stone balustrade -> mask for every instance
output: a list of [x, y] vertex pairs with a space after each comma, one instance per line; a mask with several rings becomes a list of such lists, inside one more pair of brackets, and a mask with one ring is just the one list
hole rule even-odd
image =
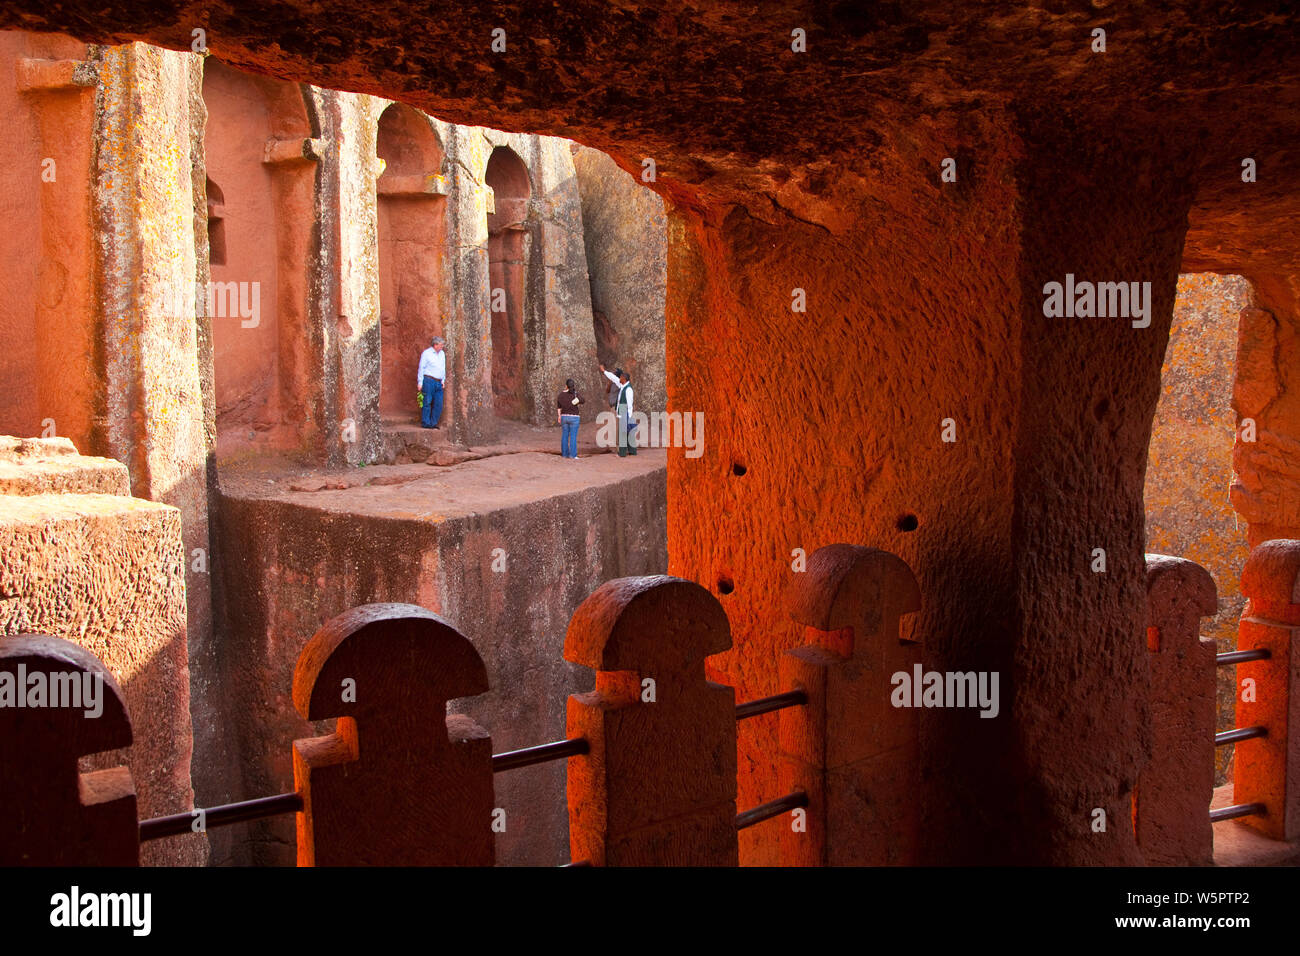
[[[907, 563], [885, 551], [839, 543], [816, 550], [790, 588], [787, 607], [808, 641], [781, 658], [781, 694], [737, 706], [733, 689], [707, 680], [705, 658], [732, 649], [731, 625], [719, 600], [695, 583], [665, 575], [609, 580], [577, 608], [567, 628], [565, 658], [595, 671], [595, 689], [569, 698], [567, 739], [493, 756], [489, 732], [445, 705], [488, 691], [487, 672], [475, 648], [451, 623], [413, 604], [359, 606], [327, 622], [303, 649], [293, 681], [293, 704], [306, 721], [335, 720], [332, 732], [292, 743], [295, 792], [139, 823], [131, 775], [125, 766], [78, 774], [77, 759], [129, 744], [132, 723], [114, 679], [93, 653], [43, 634], [0, 638], [0, 691], [40, 678], [50, 687], [101, 681], [103, 708], [0, 707], [0, 864], [138, 863], [140, 842], [279, 813], [296, 812], [299, 865], [493, 865], [493, 835], [504, 811], [494, 805], [494, 774], [566, 758], [571, 858], [588, 866], [738, 865], [738, 831], [746, 826], [776, 826], [784, 866], [919, 864], [922, 810], [916, 798], [921, 761], [918, 707], [899, 690], [922, 675], [921, 643], [900, 631], [900, 620], [921, 608], [921, 591]], [[1153, 752], [1135, 786], [1132, 822], [1147, 863], [1196, 866], [1214, 860], [1209, 816], [1214, 746], [1214, 647], [1198, 635], [1199, 619], [1215, 610], [1215, 585], [1203, 568], [1179, 558], [1147, 556], [1149, 703]], [[1237, 759], [1237, 799], [1267, 808], [1244, 820], [1278, 839], [1294, 839], [1297, 814], [1296, 683], [1300, 542], [1269, 542], [1252, 553], [1242, 584], [1252, 603], [1242, 626], [1242, 649], [1267, 647], [1270, 658], [1241, 665], [1256, 691], [1239, 710], [1239, 722], [1264, 725], [1269, 733], [1243, 741]], [[737, 721], [779, 711], [778, 795], [737, 814]]]
[[1215, 642], [1200, 637], [1200, 618], [1215, 614], [1218, 589], [1206, 570], [1193, 562], [1172, 556], [1146, 555], [1148, 680], [1152, 757], [1139, 775], [1134, 796], [1133, 822], [1137, 841], [1148, 865], [1209, 865], [1213, 859], [1212, 829], [1207, 810], [1213, 794], [1215, 740]]
[[1249, 602], [1239, 626], [1238, 651], [1268, 651], [1268, 657], [1239, 663], [1237, 672], [1236, 723], [1238, 727], [1263, 727], [1265, 735], [1237, 743], [1234, 764], [1234, 802], [1238, 805], [1262, 803], [1265, 813], [1242, 816], [1239, 821], [1276, 840], [1293, 841], [1300, 838], [1300, 540], [1276, 539], [1263, 542], [1251, 552], [1242, 575], [1242, 590]]

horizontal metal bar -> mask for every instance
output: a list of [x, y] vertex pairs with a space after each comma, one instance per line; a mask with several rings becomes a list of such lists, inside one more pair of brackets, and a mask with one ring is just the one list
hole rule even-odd
[[1267, 660], [1271, 658], [1271, 651], [1266, 648], [1258, 648], [1220, 653], [1216, 655], [1216, 666], [1226, 666], [1246, 662], [1262, 660]]
[[[209, 808], [203, 810], [204, 830], [246, 821], [302, 811], [304, 802], [300, 793], [292, 792]], [[586, 753], [590, 750], [587, 741], [582, 737], [495, 755], [492, 759], [492, 768], [494, 773]], [[145, 842], [171, 836], [194, 832], [195, 811], [140, 821], [139, 825], [140, 841]]]
[[1245, 728], [1239, 728], [1215, 734], [1215, 746], [1222, 746], [1238, 742], [1267, 736], [1267, 728], [1259, 725]]
[[589, 753], [589, 744], [585, 738], [573, 738], [493, 755], [492, 760], [492, 772], [496, 773]]
[[[301, 793], [291, 792], [203, 809], [203, 829], [207, 830], [240, 822], [303, 811], [303, 799]], [[194, 826], [199, 810], [145, 820], [139, 822], [139, 841], [145, 842], [165, 837], [194, 832]]]
[[807, 693], [801, 689], [750, 701], [736, 706], [736, 720], [740, 721], [758, 715], [796, 706], [805, 706], [808, 702]]
[[786, 796], [760, 805], [750, 810], [738, 814], [736, 818], [736, 830], [741, 830], [788, 811], [808, 806], [808, 798], [805, 792], [797, 791]]
[[1267, 815], [1266, 806], [1262, 803], [1249, 803], [1245, 804], [1238, 804], [1216, 809], [1210, 811], [1209, 815], [1211, 823], [1252, 815]]

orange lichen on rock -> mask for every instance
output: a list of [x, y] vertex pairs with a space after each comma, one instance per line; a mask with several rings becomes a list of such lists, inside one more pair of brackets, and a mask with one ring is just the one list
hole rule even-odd
[[1236, 672], [1242, 688], [1236, 713], [1238, 727], [1263, 726], [1268, 735], [1239, 743], [1234, 766], [1234, 800], [1238, 803], [1262, 802], [1267, 807], [1267, 813], [1243, 818], [1242, 822], [1279, 841], [1300, 839], [1300, 693], [1300, 539], [1269, 540], [1253, 550], [1242, 576], [1242, 589], [1250, 602], [1241, 623], [1238, 650], [1269, 650], [1268, 659], [1239, 664]]
[[[1228, 490], [1237, 478], [1233, 471], [1233, 442], [1238, 423], [1234, 410], [1241, 400], [1233, 394], [1244, 378], [1241, 368], [1253, 346], [1248, 314], [1253, 298], [1250, 283], [1242, 277], [1207, 274], [1181, 274], [1167, 349], [1161, 374], [1161, 394], [1153, 422], [1144, 486], [1147, 552], [1178, 556], [1196, 562], [1210, 573], [1218, 588], [1218, 609], [1203, 625], [1203, 633], [1227, 652], [1235, 647], [1238, 621], [1246, 603], [1237, 583], [1248, 554], [1247, 523], [1236, 512]], [[1218, 730], [1233, 727], [1234, 673], [1227, 667], [1218, 672]], [[1215, 752], [1219, 782], [1225, 779], [1233, 749], [1224, 747]]]

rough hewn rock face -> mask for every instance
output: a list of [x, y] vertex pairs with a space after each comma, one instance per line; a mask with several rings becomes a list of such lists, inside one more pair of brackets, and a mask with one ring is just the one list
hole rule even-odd
[[[1029, 147], [1044, 152], [1043, 178], [1064, 143], [1025, 144], [1010, 128], [990, 121], [968, 131], [984, 157], [976, 183], [948, 193], [912, 153], [935, 154], [966, 138], [956, 129], [935, 129], [930, 144], [915, 143], [882, 174], [892, 229], [863, 226], [840, 237], [808, 225], [769, 226], [737, 211], [717, 226], [693, 227], [677, 215], [670, 226], [669, 367], [671, 407], [711, 410], [705, 455], [696, 461], [670, 456], [670, 572], [720, 588], [737, 633], [750, 635], [721, 665], [742, 699], [777, 692], [775, 652], [800, 642], [780, 603], [780, 584], [790, 573], [792, 551], [848, 539], [896, 552], [915, 570], [923, 607], [915, 623], [927, 669], [999, 671], [1006, 719], [984, 720], [971, 711], [926, 710], [922, 715], [926, 857], [954, 862], [996, 859], [1064, 863], [1138, 860], [1128, 814], [1129, 793], [1148, 746], [1141, 695], [1128, 690], [1145, 681], [1141, 469], [1178, 264], [1177, 218], [1191, 198], [1168, 186], [1158, 210], [1112, 186], [1050, 184], [1016, 168], [1012, 156]], [[1151, 327], [1135, 330], [1128, 319], [1050, 319], [1043, 314], [1043, 285], [1070, 274], [1151, 280], [1154, 298]], [[741, 725], [741, 805], [766, 800], [776, 724], [755, 719]], [[788, 329], [797, 351], [778, 380], [751, 358]], [[1099, 545], [1111, 554], [1108, 575], [1091, 574], [1088, 556]], [[771, 859], [769, 847], [751, 835], [741, 850], [752, 861]], [[1092, 834], [1086, 821], [1097, 806], [1112, 820], [1106, 834]], [[790, 313], [791, 288], [806, 290], [808, 314]], [[1090, 647], [1086, 671], [1075, 664], [1076, 641]], [[942, 441], [945, 418], [953, 420], [956, 442]], [[763, 398], [718, 403], [721, 394]]]
[[582, 217], [599, 358], [608, 368], [625, 367], [634, 383], [636, 407], [647, 412], [665, 409], [666, 395], [663, 340], [664, 306], [667, 275], [667, 223], [662, 199], [618, 167], [610, 157], [597, 150], [577, 146], [573, 157], [582, 199]]
[[[6, 477], [0, 500], [0, 634], [43, 633], [73, 641], [100, 657], [123, 689], [135, 733], [130, 751], [98, 755], [88, 760], [86, 770], [128, 764], [135, 782], [140, 815], [147, 818], [192, 810], [190, 681], [186, 640], [185, 567], [180, 512], [175, 508], [127, 496], [125, 468], [117, 462], [79, 457], [58, 439], [44, 445], [56, 455], [16, 451], [17, 439], [0, 438], [0, 473]], [[142, 845], [141, 860], [145, 864], [200, 865], [207, 860], [207, 840], [198, 834]]]
[[124, 465], [111, 459], [78, 455], [71, 441], [67, 438], [27, 439], [0, 436], [0, 494], [20, 494], [95, 493], [115, 495], [129, 495], [129, 477]]
[[[1238, 621], [1246, 604], [1238, 583], [1248, 552], [1246, 527], [1229, 502], [1228, 488], [1232, 483], [1232, 450], [1236, 419], [1233, 412], [1233, 388], [1239, 317], [1244, 317], [1252, 299], [1249, 283], [1240, 276], [1180, 275], [1172, 328], [1161, 377], [1161, 395], [1153, 424], [1144, 488], [1147, 552], [1175, 555], [1194, 561], [1210, 573], [1218, 587], [1218, 611], [1201, 623], [1201, 634], [1216, 641], [1220, 652], [1236, 648]], [[1234, 727], [1235, 668], [1218, 669], [1218, 731]], [[1224, 782], [1233, 749], [1216, 749], [1217, 783]]]
[[[292, 786], [290, 741], [324, 731], [299, 719], [290, 700], [294, 664], [305, 643], [325, 620], [360, 603], [392, 601], [417, 604], [444, 616], [472, 641], [489, 670], [490, 693], [452, 704], [452, 712], [465, 713], [490, 732], [496, 753], [564, 738], [566, 695], [591, 689], [591, 674], [561, 658], [570, 613], [604, 580], [625, 575], [661, 573], [667, 564], [662, 457], [643, 459], [625, 479], [627, 460], [608, 454], [581, 461], [600, 477], [579, 491], [555, 455], [528, 454], [461, 465], [459, 475], [372, 487], [289, 491], [257, 479], [224, 478], [220, 521], [224, 590], [231, 597], [221, 630], [227, 634], [227, 676], [232, 692], [220, 720], [239, 739], [241, 776], [221, 798], [235, 800], [284, 791]], [[554, 866], [569, 861], [563, 761], [496, 775], [497, 805], [507, 809], [506, 832], [497, 837], [497, 862]], [[249, 827], [227, 856], [213, 855], [217, 862], [290, 864], [293, 860], [293, 821], [284, 818]], [[444, 480], [462, 489], [454, 501], [444, 490]], [[441, 471], [418, 465], [424, 475]]]
[[[202, 107], [198, 97], [199, 57], [142, 45], [105, 49], [54, 37], [0, 33], [0, 62], [13, 71], [17, 84], [5, 85], [0, 100], [14, 127], [0, 151], [0, 165], [14, 173], [0, 190], [10, 226], [0, 239], [7, 303], [0, 329], [5, 344], [0, 375], [7, 384], [0, 406], [0, 429], [23, 435], [66, 436], [84, 450], [114, 457], [128, 466], [131, 493], [180, 508], [186, 554], [207, 553], [207, 455], [211, 446], [210, 355], [206, 325], [194, 319], [193, 298], [206, 282], [206, 260], [196, 253], [196, 204], [201, 202], [201, 181], [194, 183], [194, 164], [201, 166]], [[207, 698], [203, 662], [212, 633], [208, 575], [187, 560], [187, 617], [201, 727], [208, 726], [201, 703]], [[179, 296], [190, 304], [189, 312], [171, 307]], [[87, 487], [80, 490], [119, 492], [116, 488]]]
[[195, 233], [203, 219], [201, 182], [195, 182], [195, 163], [201, 166], [203, 118], [200, 57], [136, 44], [101, 51], [94, 128], [89, 132], [97, 146], [94, 186], [96, 235], [113, 237], [97, 243], [98, 316], [104, 402], [97, 448], [128, 465], [134, 496], [173, 505], [180, 511], [196, 741], [196, 790], [203, 795], [207, 776], [226, 772], [212, 703], [221, 693], [214, 683], [208, 514], [210, 458], [214, 437], [211, 385], [211, 331], [198, 304], [206, 297], [207, 265], [195, 246]]
[[[1234, 405], [1240, 425], [1233, 451], [1232, 505], [1249, 523], [1249, 542], [1252, 547], [1269, 538], [1300, 538], [1300, 390], [1294, 383], [1295, 369], [1300, 367], [1300, 298], [1295, 289], [1296, 273], [1284, 282], [1275, 281], [1256, 284], [1256, 294], [1240, 314], [1237, 379], [1234, 390]], [[1254, 425], [1253, 442], [1245, 424], [1248, 418]]]
[[[241, 68], [402, 99], [453, 122], [560, 134], [625, 157], [628, 170], [655, 156], [667, 191], [685, 196], [759, 197], [751, 211], [779, 221], [781, 194], [821, 196], [836, 153], [872, 160], [885, 152], [888, 131], [936, 116], [1018, 102], [1028, 124], [1062, 116], [1076, 129], [1103, 124], [1109, 144], [1123, 143], [1131, 131], [1116, 123], [1120, 104], [1143, 104], [1134, 122], [1180, 132], [1179, 144], [1196, 143], [1200, 170], [1234, 171], [1242, 156], [1259, 155], [1275, 174], [1252, 192], [1258, 200], [1287, 198], [1297, 157], [1276, 150], [1290, 138], [1281, 108], [1296, 105], [1294, 48], [1300, 25], [1203, 0], [1184, 0], [1122, 20], [1106, 7], [1030, 9], [1010, 0], [969, 8], [934, 1], [869, 9], [837, 2], [792, 12], [785, 4], [762, 4], [739, 16], [725, 8], [683, 3], [616, 7], [588, 0], [558, 8], [521, 2], [461, 0], [435, 17], [414, 0], [362, 7], [351, 5], [265, 7], [234, 2], [105, 8], [85, 0], [49, 5], [21, 0], [4, 9], [0, 26], [47, 29], [109, 42], [141, 39], [188, 51], [198, 25], [215, 54]], [[1091, 30], [1108, 30], [1108, 52], [1093, 54]], [[506, 29], [507, 51], [493, 53], [491, 30]], [[794, 28], [805, 30], [808, 53], [792, 53]], [[1250, 136], [1206, 135], [1208, 129], [1251, 129]], [[1202, 193], [1207, 203], [1225, 194], [1216, 187]]]
[[8, 119], [8, 132], [0, 146], [0, 167], [9, 171], [0, 190], [7, 228], [0, 232], [0, 260], [5, 276], [5, 307], [0, 317], [0, 378], [5, 384], [5, 397], [0, 403], [0, 432], [21, 435], [65, 435], [89, 450], [98, 403], [95, 369], [95, 251], [89, 230], [65, 228], [67, 224], [89, 222], [92, 202], [90, 183], [95, 147], [86, 133], [94, 119], [96, 70], [85, 45], [67, 38], [3, 32], [0, 36], [0, 61], [12, 70], [13, 81], [0, 84], [0, 108]]
[[[480, 424], [457, 438], [477, 445], [495, 433], [487, 419], [494, 414], [494, 379], [498, 376], [517, 384], [513, 418], [538, 425], [554, 423], [554, 396], [571, 376], [588, 392], [597, 389], [596, 359], [579, 193], [568, 143], [552, 138], [434, 122], [457, 170], [453, 196], [454, 230], [460, 246], [474, 255], [453, 278], [465, 327], [454, 339], [449, 372], [470, 373], [470, 388], [462, 381], [452, 385], [452, 394]], [[526, 199], [503, 196], [499, 206], [488, 182], [488, 163], [499, 150], [506, 150], [527, 169]], [[510, 282], [492, 270], [493, 242], [489, 234], [489, 208], [497, 209], [502, 229], [517, 235], [511, 260], [519, 262]], [[493, 288], [502, 288], [519, 338], [503, 349], [509, 334], [493, 329]], [[479, 335], [487, 334], [493, 346], [485, 351]], [[460, 356], [458, 349], [469, 349], [469, 357]]]

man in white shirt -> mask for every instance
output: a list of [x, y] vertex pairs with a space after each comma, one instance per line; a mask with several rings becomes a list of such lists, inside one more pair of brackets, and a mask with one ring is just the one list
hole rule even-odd
[[443, 391], [445, 379], [446, 356], [444, 350], [444, 339], [436, 336], [432, 339], [431, 346], [422, 353], [417, 371], [417, 388], [421, 390], [423, 395], [422, 416], [422, 427], [438, 429], [443, 406]]
[[612, 372], [608, 371], [602, 364], [601, 369], [604, 376], [619, 387], [615, 403], [615, 411], [619, 421], [619, 457], [637, 454], [635, 435], [636, 424], [633, 418], [633, 392], [629, 376], [621, 367]]

